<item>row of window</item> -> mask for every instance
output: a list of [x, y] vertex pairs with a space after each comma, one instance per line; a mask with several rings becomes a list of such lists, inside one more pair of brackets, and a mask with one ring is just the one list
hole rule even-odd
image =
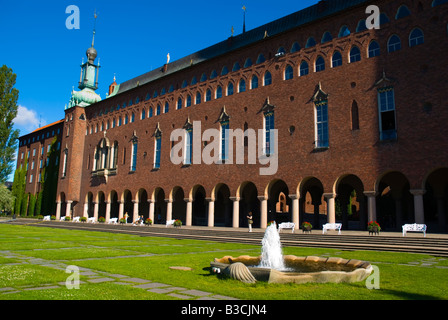
[[[212, 100], [212, 96], [215, 99], [220, 99], [223, 95], [230, 96], [237, 92], [245, 92], [247, 88], [252, 89], [258, 88], [259, 84], [258, 76], [254, 75], [247, 86], [245, 79], [241, 79], [235, 88], [231, 81], [224, 90], [219, 84], [213, 94], [211, 89], [207, 89], [204, 96], [198, 91], [194, 97], [189, 95], [184, 99], [180, 96], [176, 103], [176, 110], [186, 107], [190, 107], [194, 104], [198, 104]], [[87, 129], [86, 134], [90, 134], [127, 124], [135, 121], [135, 114], [131, 112], [131, 115], [126, 114], [122, 117], [101, 123], [100, 128], [98, 124]], [[147, 112], [146, 109], [142, 109], [140, 116], [141, 120], [169, 112], [170, 104], [166, 101], [164, 105], [157, 104], [155, 111], [151, 106]], [[414, 28], [409, 35], [409, 46], [413, 47], [424, 43], [424, 32], [419, 28]], [[389, 53], [397, 51], [401, 49], [401, 42], [400, 37], [394, 34], [389, 39], [387, 45], [387, 50]], [[376, 57], [380, 55], [380, 46], [377, 41], [373, 40], [368, 47], [368, 58]], [[349, 53], [349, 63], [354, 63], [361, 60], [361, 51], [357, 46], [353, 46]], [[335, 51], [331, 58], [331, 67], [335, 68], [342, 65], [342, 55], [339, 51]], [[320, 72], [325, 70], [326, 66], [325, 60], [322, 56], [318, 56], [314, 65], [314, 72]], [[310, 70], [308, 62], [302, 61], [299, 68], [299, 76], [305, 76], [309, 74]], [[284, 72], [284, 79], [287, 80], [294, 78], [294, 72], [291, 65], [287, 65]], [[270, 72], [266, 71], [262, 79], [262, 85], [265, 86], [272, 84], [272, 76]]]
[[[56, 136], [55, 135], [55, 130], [53, 130], [52, 129], [51, 134], [49, 130], [46, 134], [44, 132], [41, 136], [40, 134], [36, 136], [30, 137], [28, 139], [24, 139], [19, 141], [19, 147], [26, 145], [30, 145], [30, 144], [35, 142], [36, 141], [44, 140], [47, 138]], [[60, 134], [60, 130], [59, 127], [56, 131], [56, 134], [58, 135]]]
[[[393, 87], [383, 87], [378, 89], [379, 134], [382, 141], [387, 140], [395, 140], [397, 136], [395, 113], [395, 99]], [[314, 101], [315, 108], [314, 113], [315, 141], [314, 144], [316, 149], [325, 148], [329, 148], [329, 130], [328, 101], [326, 98]], [[102, 139], [95, 150], [94, 158], [93, 171], [98, 171], [106, 169], [116, 169], [118, 160], [118, 142], [115, 141], [111, 147]], [[268, 110], [263, 112], [263, 123], [264, 135], [263, 144], [263, 152], [266, 156], [274, 154], [275, 128], [275, 110]], [[229, 133], [230, 123], [228, 115], [220, 116], [220, 140], [219, 159], [222, 163], [229, 159], [229, 143], [233, 143], [233, 139], [229, 139]], [[185, 153], [183, 161], [184, 165], [192, 165], [193, 126], [188, 125], [183, 128], [185, 133], [184, 146]], [[159, 169], [161, 164], [162, 132], [157, 128], [154, 139], [154, 156], [153, 169]], [[131, 150], [131, 158], [130, 171], [133, 172], [137, 170], [138, 145], [138, 139], [132, 139]], [[352, 130], [359, 130], [358, 107], [356, 101], [354, 101], [351, 110]], [[247, 146], [246, 140], [243, 145]]]

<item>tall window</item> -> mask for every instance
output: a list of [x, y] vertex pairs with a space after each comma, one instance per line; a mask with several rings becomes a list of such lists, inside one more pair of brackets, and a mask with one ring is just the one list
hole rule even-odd
[[190, 107], [192, 103], [191, 97], [192, 96], [188, 95], [186, 101], [186, 107]]
[[380, 55], [380, 47], [377, 41], [372, 41], [369, 46], [368, 51], [368, 57], [370, 58], [375, 57]]
[[131, 167], [131, 171], [135, 171], [136, 170], [137, 162], [137, 158], [138, 142], [136, 141], [134, 141], [132, 145], [132, 156]]
[[288, 65], [285, 70], [284, 79], [286, 80], [293, 79], [294, 74], [293, 72], [293, 68], [289, 65]]
[[309, 67], [307, 62], [306, 61], [302, 61], [300, 65], [300, 76], [303, 76], [308, 75], [309, 71]]
[[422, 30], [418, 28], [414, 28], [410, 34], [409, 39], [409, 46], [412, 47], [419, 45], [424, 43], [424, 36]]
[[332, 67], [334, 68], [342, 65], [342, 56], [340, 52], [339, 51], [335, 51], [332, 57]]
[[201, 94], [202, 93], [198, 92], [196, 94], [195, 104], [200, 104], [201, 102]]
[[233, 95], [234, 91], [234, 88], [233, 83], [230, 82], [227, 87], [227, 96]]
[[361, 60], [361, 56], [360, 49], [356, 46], [354, 46], [350, 51], [350, 63], [352, 63], [357, 62]]
[[329, 146], [329, 139], [328, 116], [328, 103], [327, 99], [322, 101], [316, 102], [315, 107], [315, 148], [325, 148]]
[[192, 153], [193, 133], [193, 128], [191, 125], [186, 128], [185, 129], [185, 155], [184, 164], [187, 165], [191, 165], [192, 161]]
[[156, 115], [160, 115], [161, 113], [161, 108], [160, 104], [158, 104], [156, 110]]
[[216, 99], [218, 99], [222, 97], [222, 87], [220, 86], [218, 86], [216, 90]]
[[209, 89], [207, 89], [205, 99], [206, 102], [211, 100], [211, 90]]
[[251, 80], [251, 89], [255, 89], [258, 88], [258, 77], [254, 75], [253, 76]]
[[270, 72], [268, 71], [267, 70], [264, 76], [264, 86], [268, 86], [268, 85], [272, 84], [272, 77]]
[[325, 63], [324, 59], [320, 56], [319, 56], [316, 61], [315, 66], [315, 72], [317, 72], [324, 71], [325, 69]]
[[246, 90], [246, 83], [244, 79], [241, 79], [239, 83], [238, 93], [239, 92], [245, 92]]
[[183, 99], [179, 97], [177, 102], [177, 106], [176, 109], [178, 110], [182, 108], [182, 102], [183, 104], [182, 100]]
[[395, 103], [394, 91], [393, 87], [386, 87], [378, 89], [379, 116], [380, 132], [380, 140], [392, 140], [396, 139], [397, 135], [396, 128]]
[[162, 139], [161, 132], [157, 133], [156, 134], [155, 139], [155, 143], [154, 162], [154, 167], [155, 169], [159, 169], [160, 168], [161, 154], [161, 141]]
[[167, 102], [166, 101], [164, 109], [164, 113], [168, 113], [169, 111], [169, 103]]
[[221, 136], [220, 155], [220, 160], [223, 162], [227, 160], [228, 160], [229, 142], [229, 120], [227, 119], [225, 120], [220, 122], [221, 126]]
[[397, 51], [401, 49], [401, 43], [400, 38], [396, 35], [392, 35], [394, 36], [391, 36], [388, 42], [388, 52], [393, 52]]
[[275, 122], [274, 111], [269, 111], [264, 113], [264, 119], [265, 135], [264, 154], [269, 155], [274, 153], [274, 136]]

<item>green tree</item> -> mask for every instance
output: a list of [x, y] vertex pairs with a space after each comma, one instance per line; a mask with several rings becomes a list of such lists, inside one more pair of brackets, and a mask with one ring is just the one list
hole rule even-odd
[[[26, 167], [24, 167], [20, 166], [20, 167], [16, 169], [13, 182], [12, 189], [13, 196], [15, 197], [14, 212], [16, 215], [20, 215], [21, 211], [22, 201], [25, 196], [26, 178]], [[24, 163], [27, 163], [28, 159], [26, 155]]]
[[3, 185], [0, 185], [0, 212], [5, 211], [9, 212], [10, 211], [13, 209], [14, 201], [15, 197], [11, 194], [13, 193]]
[[4, 65], [0, 68], [0, 183], [4, 183], [13, 171], [17, 142], [19, 135], [19, 130], [13, 130], [13, 121], [17, 114], [18, 107], [17, 103], [19, 94], [18, 90], [14, 88], [16, 81], [16, 76], [11, 69]]

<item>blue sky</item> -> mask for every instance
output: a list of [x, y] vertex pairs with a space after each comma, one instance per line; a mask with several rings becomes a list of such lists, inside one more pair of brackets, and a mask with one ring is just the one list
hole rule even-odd
[[[246, 7], [246, 30], [252, 29], [317, 3], [317, 0], [292, 1], [242, 0], [230, 0], [223, 2], [204, 0], [189, 1], [97, 0], [52, 0], [17, 0], [13, 1], [1, 0], [0, 7], [0, 65], [7, 64], [17, 75], [16, 87], [19, 91], [19, 115], [15, 122], [15, 126], [23, 136], [41, 126], [60, 120], [64, 117], [64, 107], [69, 101], [72, 88], [77, 90], [82, 59], [86, 59], [85, 51], [91, 46], [95, 9], [97, 14], [95, 44], [101, 64], [98, 93], [104, 99], [115, 74], [119, 83], [126, 81], [163, 65], [169, 52], [172, 62], [230, 37], [232, 25], [236, 35], [242, 32], [243, 13], [242, 6]], [[65, 12], [68, 5], [77, 5], [80, 13], [80, 28], [68, 30], [66, 26], [66, 19], [71, 15]]]

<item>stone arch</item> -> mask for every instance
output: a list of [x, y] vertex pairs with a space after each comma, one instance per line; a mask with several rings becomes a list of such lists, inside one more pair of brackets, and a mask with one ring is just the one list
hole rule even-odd
[[268, 203], [267, 208], [268, 208], [267, 217], [268, 221], [274, 221], [278, 224], [284, 222], [292, 222], [292, 202], [289, 196], [289, 189], [285, 181], [279, 179], [275, 179], [270, 182], [267, 186], [265, 192], [265, 196], [267, 196]]
[[376, 197], [376, 219], [381, 226], [383, 230], [388, 230], [401, 231], [401, 226], [405, 223], [415, 223], [413, 197], [410, 191], [410, 185], [409, 181], [405, 175], [398, 171], [389, 171], [382, 174], [377, 180], [375, 185]]
[[428, 172], [422, 183], [422, 190], [426, 190], [423, 196], [424, 204], [424, 213], [425, 223], [428, 227], [428, 229], [440, 232], [446, 232], [448, 229], [447, 221], [448, 221], [448, 167], [439, 167]]
[[190, 192], [190, 198], [192, 201], [192, 225], [206, 226], [208, 221], [207, 222], [207, 217], [208, 209], [206, 205], [206, 193], [205, 188], [201, 185], [195, 185]]
[[167, 208], [165, 200], [165, 193], [163, 189], [159, 187], [158, 187], [156, 188], [155, 188], [152, 194], [152, 200], [154, 203], [154, 223], [161, 224], [165, 224], [166, 222], [166, 218]]
[[149, 199], [147, 191], [145, 189], [141, 188], [136, 195], [137, 195], [138, 199], [137, 198], [138, 204], [138, 214], [139, 216], [143, 216], [143, 218], [145, 221], [148, 217], [149, 219], [149, 206], [148, 199]]
[[120, 206], [118, 194], [115, 190], [113, 190], [109, 193], [110, 209], [110, 218], [119, 218], [119, 206]]
[[258, 191], [256, 186], [253, 182], [249, 181], [245, 181], [237, 188], [236, 198], [239, 199], [239, 225], [242, 227], [248, 227], [247, 218], [246, 218], [249, 212], [252, 212], [253, 216], [253, 227], [258, 228], [260, 227], [261, 220], [260, 211], [260, 202], [258, 196]]
[[170, 201], [172, 201], [172, 219], [177, 219], [181, 220], [183, 224], [186, 224], [186, 209], [185, 194], [181, 186], [175, 186], [171, 191], [169, 197]]
[[124, 217], [127, 213], [128, 216], [128, 220], [127, 221], [128, 223], [132, 223], [134, 211], [134, 208], [132, 194], [130, 190], [126, 189], [127, 190], [124, 190], [122, 194], [121, 201], [123, 202], [124, 210]]
[[102, 217], [105, 218], [106, 216], [106, 196], [103, 191], [99, 191], [97, 194], [98, 213], [98, 218]]
[[94, 197], [92, 192], [88, 192], [86, 195], [85, 202], [86, 210], [84, 213], [85, 216], [89, 218], [90, 217], [94, 217]]
[[230, 199], [231, 192], [229, 187], [226, 184], [220, 183], [213, 188], [212, 194], [211, 201], [214, 201], [214, 226], [232, 227], [232, 221], [233, 205]]
[[303, 179], [299, 184], [298, 188], [298, 192], [300, 196], [299, 205], [299, 221], [306, 221], [312, 223], [314, 229], [319, 229], [323, 223], [325, 223], [327, 219], [327, 208], [326, 203], [323, 198], [324, 190], [323, 184], [318, 178], [310, 176]]
[[367, 216], [363, 182], [361, 180], [358, 176], [351, 174], [346, 174], [339, 177], [335, 182], [333, 192], [337, 195], [335, 201], [335, 207], [336, 219], [342, 220], [342, 228], [345, 230], [353, 229], [358, 230], [365, 230], [367, 225]]

